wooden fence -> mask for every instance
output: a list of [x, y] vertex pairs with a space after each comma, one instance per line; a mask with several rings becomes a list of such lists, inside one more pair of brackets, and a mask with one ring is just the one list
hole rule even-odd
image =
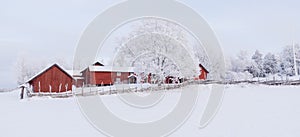
[[210, 80], [204, 81], [199, 81], [191, 80], [189, 81], [185, 81], [184, 83], [172, 84], [165, 84], [159, 85], [153, 86], [155, 85], [150, 85], [150, 87], [142, 87], [143, 85], [140, 85], [141, 87], [136, 86], [137, 87], [130, 87], [130, 85], [117, 85], [106, 87], [87, 87], [79, 88], [75, 89], [77, 90], [60, 93], [35, 93], [30, 90], [30, 89], [26, 88], [26, 92], [28, 97], [39, 96], [49, 96], [55, 98], [65, 98], [75, 96], [86, 96], [103, 95], [120, 94], [136, 92], [146, 92], [153, 91], [170, 90], [182, 88], [189, 85], [197, 85], [204, 84], [202, 85], [214, 84], [224, 84], [222, 85], [239, 84], [243, 83], [250, 84], [254, 84], [271, 85], [275, 86], [280, 85], [292, 85], [299, 86], [300, 84], [300, 80], [290, 81], [214, 81]]

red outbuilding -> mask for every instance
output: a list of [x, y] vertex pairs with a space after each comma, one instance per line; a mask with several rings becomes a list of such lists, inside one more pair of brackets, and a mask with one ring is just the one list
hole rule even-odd
[[32, 91], [35, 92], [62, 92], [71, 91], [72, 89], [72, 84], [73, 80], [72, 76], [68, 73], [61, 67], [57, 64], [55, 64], [51, 66], [42, 71], [31, 78], [26, 82], [32, 87]]
[[168, 84], [178, 83], [178, 81], [176, 81], [176, 78], [172, 76], [167, 76], [165, 79], [165, 83]]
[[84, 76], [83, 78], [80, 70], [68, 70], [65, 72], [68, 72], [68, 74], [72, 75], [73, 79], [73, 85], [77, 87], [83, 87], [84, 85]]
[[207, 76], [209, 72], [202, 64], [199, 64], [200, 69], [200, 73], [199, 78], [201, 80], [206, 80], [207, 78]]
[[84, 83], [91, 86], [112, 85], [118, 83], [129, 83], [129, 76], [135, 73], [132, 67], [119, 67], [105, 66], [102, 64], [98, 62], [96, 62], [96, 63], [91, 66], [90, 66], [83, 71], [82, 70], [82, 75], [84, 78]]

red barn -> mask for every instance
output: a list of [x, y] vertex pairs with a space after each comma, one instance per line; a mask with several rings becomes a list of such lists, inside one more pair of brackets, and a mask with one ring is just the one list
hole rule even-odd
[[129, 83], [129, 76], [132, 74], [134, 74], [133, 68], [132, 67], [126, 68], [128, 67], [115, 67], [105, 66], [102, 64], [98, 62], [97, 62], [83, 71], [82, 70], [82, 75], [84, 78], [85, 84], [90, 85], [94, 85], [98, 86], [105, 85], [112, 85], [118, 83]]
[[31, 85], [32, 87], [33, 92], [62, 92], [71, 91], [72, 89], [72, 84], [73, 80], [72, 76], [63, 69], [63, 68], [56, 64], [55, 64], [47, 68], [36, 75], [27, 81], [27, 83]]
[[201, 80], [206, 80], [207, 78], [207, 76], [209, 72], [202, 64], [199, 64], [200, 69], [200, 73], [199, 78]]

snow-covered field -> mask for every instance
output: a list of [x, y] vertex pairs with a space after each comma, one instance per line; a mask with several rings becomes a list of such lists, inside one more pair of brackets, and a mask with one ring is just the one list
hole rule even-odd
[[[218, 113], [212, 122], [205, 129], [199, 129], [200, 116], [207, 98], [209, 94], [208, 90], [211, 85], [199, 86], [204, 91], [199, 91], [200, 95], [196, 108], [186, 123], [179, 129], [170, 136], [209, 137], [300, 137], [300, 87], [288, 86], [275, 87], [259, 85], [236, 85], [226, 86], [224, 99], [221, 107]], [[3, 137], [84, 137], [95, 137], [104, 136], [92, 127], [82, 114], [78, 106], [75, 98], [62, 99], [42, 98], [32, 98], [23, 100], [19, 100], [19, 91], [0, 93], [0, 136]], [[162, 108], [172, 108], [174, 101], [171, 101], [177, 99], [181, 92], [176, 92], [168, 91], [164, 100], [165, 101], [161, 101], [157, 109], [150, 109], [145, 111], [157, 111], [157, 114], [141, 117], [132, 115], [127, 117], [128, 119], [135, 118], [155, 119], [159, 117], [161, 112], [162, 114], [168, 111]], [[121, 113], [125, 118], [129, 112], [128, 108], [119, 106], [118, 97], [114, 95], [109, 96], [102, 96], [103, 100], [110, 104], [112, 109], [116, 113]], [[130, 112], [135, 114], [144, 112]]]

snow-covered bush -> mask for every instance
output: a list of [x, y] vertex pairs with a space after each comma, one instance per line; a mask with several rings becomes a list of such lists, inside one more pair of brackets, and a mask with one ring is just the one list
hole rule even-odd
[[246, 71], [242, 72], [239, 72], [227, 71], [225, 75], [225, 81], [229, 82], [230, 81], [247, 81], [252, 80], [253, 77], [251, 73], [250, 75], [250, 73]]

